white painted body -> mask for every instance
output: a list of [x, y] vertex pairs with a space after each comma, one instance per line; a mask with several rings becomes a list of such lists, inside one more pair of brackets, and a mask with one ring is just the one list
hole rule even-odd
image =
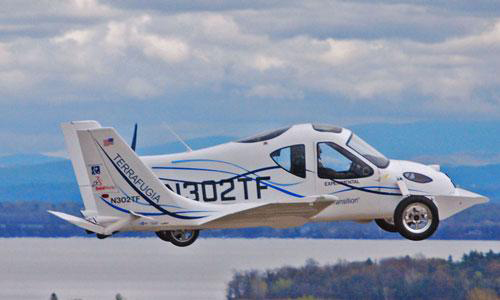
[[[200, 150], [166, 155], [137, 157], [113, 129], [102, 128], [94, 121], [63, 123], [63, 129], [82, 194], [85, 205], [85, 220], [60, 213], [53, 213], [78, 226], [97, 233], [108, 234], [117, 231], [130, 231], [188, 229], [232, 228], [264, 226], [281, 227], [297, 226], [312, 221], [354, 220], [361, 221], [393, 217], [397, 204], [410, 195], [423, 195], [435, 202], [441, 220], [473, 205], [486, 202], [487, 198], [455, 187], [448, 176], [438, 170], [439, 166], [428, 166], [414, 162], [393, 160], [385, 167], [379, 167], [347, 145], [353, 133], [347, 129], [340, 129], [339, 133], [315, 130], [311, 124], [295, 125], [274, 138], [256, 142], [232, 142]], [[372, 174], [366, 177], [334, 180], [318, 177], [318, 143], [333, 143], [347, 152], [372, 170]], [[278, 165], [271, 156], [275, 150], [294, 145], [305, 145], [305, 178], [293, 174]], [[427, 183], [420, 183], [409, 180], [402, 175], [406, 172], [416, 172], [433, 180]], [[155, 191], [155, 196], [149, 197], [136, 193], [143, 180]], [[134, 176], [127, 175], [128, 168], [124, 168], [124, 163], [134, 170]], [[114, 144], [106, 146], [102, 144], [110, 138], [114, 139]], [[93, 174], [91, 169], [100, 165], [100, 174]]]

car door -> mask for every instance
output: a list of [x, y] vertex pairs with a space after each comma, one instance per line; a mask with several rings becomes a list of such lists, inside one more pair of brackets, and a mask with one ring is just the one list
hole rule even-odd
[[329, 194], [337, 196], [339, 200], [335, 201], [333, 205], [335, 207], [334, 214], [343, 215], [348, 219], [368, 217], [377, 212], [377, 201], [379, 197], [379, 170], [361, 157], [345, 148], [333, 142], [326, 141], [316, 143], [316, 190], [318, 194]]

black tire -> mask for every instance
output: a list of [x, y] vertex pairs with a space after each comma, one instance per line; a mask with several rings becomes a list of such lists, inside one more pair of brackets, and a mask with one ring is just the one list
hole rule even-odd
[[398, 232], [398, 230], [393, 222], [392, 224], [385, 219], [375, 219], [375, 222], [382, 230], [393, 233]]
[[[401, 201], [396, 208], [394, 215], [394, 219], [395, 225], [399, 233], [404, 237], [410, 240], [417, 241], [429, 238], [436, 230], [439, 224], [439, 217], [438, 210], [434, 203], [429, 199], [423, 196], [411, 196]], [[418, 225], [425, 222], [424, 228], [418, 228]], [[415, 224], [415, 229], [411, 228], [411, 223]]]
[[98, 234], [96, 234], [96, 237], [99, 239], [104, 239], [110, 237], [110, 235]]
[[170, 231], [166, 230], [164, 231], [160, 231], [156, 232], [157, 236], [161, 239], [165, 241], [169, 241], [176, 246], [181, 247], [185, 247], [190, 245], [194, 243], [198, 237], [199, 233], [199, 230], [176, 230]]
[[155, 232], [158, 237], [162, 240], [168, 242], [170, 242], [170, 231], [166, 230], [161, 230], [163, 231], [157, 231]]

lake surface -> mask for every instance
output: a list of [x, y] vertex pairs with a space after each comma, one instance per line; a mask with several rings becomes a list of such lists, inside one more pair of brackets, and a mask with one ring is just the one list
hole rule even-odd
[[48, 299], [51, 292], [56, 292], [60, 299], [113, 299], [117, 293], [121, 293], [127, 300], [142, 299], [224, 299], [226, 285], [235, 270], [276, 268], [285, 265], [300, 266], [310, 257], [322, 264], [332, 264], [340, 260], [350, 261], [409, 255], [420, 255], [446, 258], [451, 254], [454, 259], [460, 259], [463, 254], [471, 250], [500, 252], [500, 241], [439, 241], [435, 240], [416, 242], [401, 240], [323, 240], [301, 239], [201, 239], [188, 248], [179, 248], [155, 238], [111, 238], [104, 240], [77, 238], [44, 239], [40, 238], [15, 238], [11, 239], [0, 239], [0, 299]]

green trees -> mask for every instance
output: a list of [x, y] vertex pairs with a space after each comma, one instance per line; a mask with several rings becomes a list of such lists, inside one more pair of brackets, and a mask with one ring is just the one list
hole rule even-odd
[[414, 299], [494, 299], [500, 295], [500, 253], [489, 252], [485, 254], [472, 251], [465, 255], [461, 261], [454, 262], [450, 260], [431, 258], [417, 258], [405, 257], [384, 259], [376, 263], [370, 260], [364, 262], [338, 263], [334, 265], [320, 266], [316, 263], [308, 261], [305, 266], [298, 268], [287, 267], [261, 272], [253, 271], [236, 273], [228, 285], [227, 294], [227, 299], [282, 299], [286, 298], [299, 299]]
[[115, 300], [125, 300], [125, 299], [119, 292], [117, 295], [116, 293]]

